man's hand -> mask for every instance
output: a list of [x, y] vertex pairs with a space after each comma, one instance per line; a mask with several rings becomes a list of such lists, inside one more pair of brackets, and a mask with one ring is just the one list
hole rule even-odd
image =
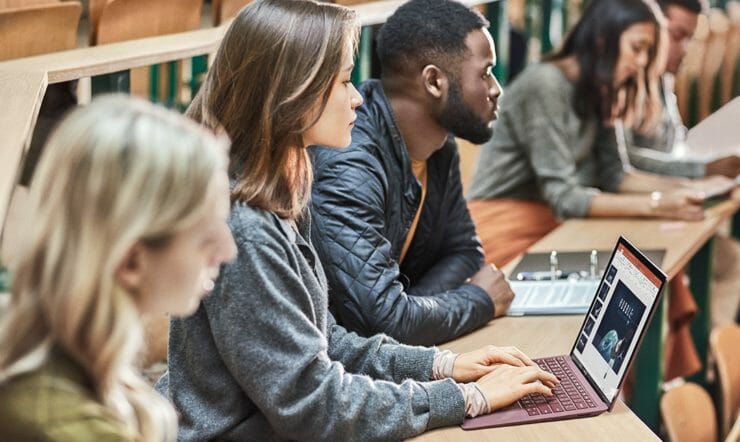
[[740, 156], [736, 155], [729, 156], [717, 159], [706, 164], [706, 176], [716, 175], [720, 175], [734, 179], [736, 176], [740, 175]]
[[463, 383], [475, 381], [485, 375], [492, 371], [496, 364], [506, 364], [519, 367], [530, 366], [537, 366], [534, 362], [516, 347], [497, 347], [492, 345], [488, 345], [477, 350], [460, 354], [456, 358], [453, 366], [452, 377], [455, 381]]
[[494, 306], [494, 317], [500, 317], [507, 311], [513, 300], [514, 294], [503, 273], [492, 264], [485, 266], [470, 278], [469, 282], [483, 288], [489, 296]]

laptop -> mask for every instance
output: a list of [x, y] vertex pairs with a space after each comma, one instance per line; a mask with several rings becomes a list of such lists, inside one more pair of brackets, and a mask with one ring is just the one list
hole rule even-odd
[[528, 395], [511, 405], [486, 415], [465, 419], [461, 428], [468, 430], [593, 416], [612, 409], [660, 299], [662, 289], [666, 282], [666, 275], [642, 253], [624, 238], [620, 237], [610, 259], [600, 284], [569, 354], [534, 360], [542, 368], [555, 374], [562, 382], [555, 388], [553, 397], [536, 394]]

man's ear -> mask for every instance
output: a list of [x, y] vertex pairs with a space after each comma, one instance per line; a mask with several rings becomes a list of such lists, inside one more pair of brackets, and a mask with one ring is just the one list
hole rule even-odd
[[440, 68], [433, 64], [429, 64], [424, 67], [422, 71], [422, 75], [424, 88], [427, 93], [436, 99], [441, 99], [447, 96], [449, 85], [448, 77]]
[[143, 278], [143, 271], [144, 267], [143, 262], [143, 245], [138, 242], [132, 246], [118, 265], [115, 272], [115, 282], [131, 294], [139, 293]]

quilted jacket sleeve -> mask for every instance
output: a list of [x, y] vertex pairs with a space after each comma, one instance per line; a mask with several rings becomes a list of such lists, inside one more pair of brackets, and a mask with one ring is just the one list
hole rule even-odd
[[366, 336], [383, 332], [406, 344], [430, 345], [454, 339], [487, 323], [493, 317], [493, 306], [486, 293], [479, 287], [469, 284], [464, 284], [454, 289], [417, 296], [408, 293], [401, 282], [398, 264], [392, 256], [392, 245], [383, 234], [385, 220], [384, 211], [388, 184], [378, 160], [361, 152], [354, 151], [322, 156], [315, 166], [315, 178], [312, 197], [312, 237], [328, 276], [333, 309], [345, 327]]

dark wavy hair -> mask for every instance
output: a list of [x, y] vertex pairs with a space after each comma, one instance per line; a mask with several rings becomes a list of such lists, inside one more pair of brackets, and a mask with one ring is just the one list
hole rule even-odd
[[[661, 36], [663, 28], [663, 17], [653, 0], [591, 0], [579, 21], [567, 36], [561, 47], [554, 53], [546, 57], [544, 61], [556, 61], [575, 55], [579, 69], [579, 76], [575, 86], [574, 107], [577, 114], [583, 118], [596, 113], [603, 122], [618, 118], [644, 128], [649, 127], [659, 116], [662, 108], [658, 88], [658, 78], [663, 69], [665, 57], [665, 39]], [[655, 25], [655, 45], [649, 50], [649, 60], [644, 72], [618, 89], [614, 87], [614, 76], [620, 53], [620, 37], [625, 30], [638, 23], [651, 23]]]

